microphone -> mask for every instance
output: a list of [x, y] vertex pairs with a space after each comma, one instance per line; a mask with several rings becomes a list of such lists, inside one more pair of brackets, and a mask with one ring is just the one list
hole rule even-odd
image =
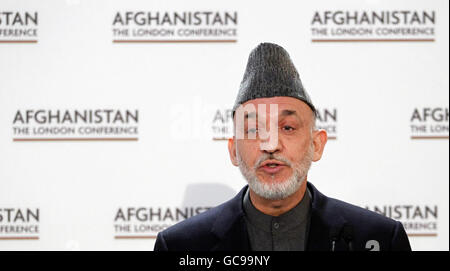
[[348, 247], [349, 251], [353, 251], [353, 243], [352, 245], [353, 237], [353, 227], [347, 224], [343, 226], [343, 237], [345, 241], [348, 245]]
[[330, 233], [331, 247], [331, 251], [335, 251], [336, 243], [337, 240], [339, 240], [340, 230], [340, 229], [334, 227], [330, 229]]

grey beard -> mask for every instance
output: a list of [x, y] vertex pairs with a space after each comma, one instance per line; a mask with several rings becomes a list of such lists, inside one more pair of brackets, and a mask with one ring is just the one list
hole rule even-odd
[[[294, 164], [287, 159], [277, 154], [270, 155], [266, 153], [259, 158], [252, 170], [245, 164], [240, 155], [238, 150], [236, 150], [237, 158], [239, 164], [239, 168], [242, 174], [247, 181], [251, 190], [263, 198], [271, 200], [279, 200], [287, 198], [296, 192], [301, 186], [305, 180], [311, 165], [313, 156], [313, 145], [311, 144], [302, 160], [298, 164]], [[293, 168], [293, 174], [286, 180], [282, 182], [264, 182], [258, 179], [256, 175], [256, 170], [262, 162], [269, 159], [275, 159], [281, 161], [289, 166]]]

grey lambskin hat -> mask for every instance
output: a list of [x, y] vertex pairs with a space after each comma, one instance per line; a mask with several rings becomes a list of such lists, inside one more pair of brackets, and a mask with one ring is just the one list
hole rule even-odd
[[299, 77], [299, 75], [286, 50], [280, 46], [272, 43], [260, 43], [250, 54], [244, 76], [240, 86], [237, 98], [233, 107], [233, 117], [237, 108], [242, 104], [250, 100], [261, 98], [266, 98], [280, 96], [284, 96], [296, 98], [306, 103], [311, 109], [314, 115], [317, 114], [310, 98], [303, 86]]

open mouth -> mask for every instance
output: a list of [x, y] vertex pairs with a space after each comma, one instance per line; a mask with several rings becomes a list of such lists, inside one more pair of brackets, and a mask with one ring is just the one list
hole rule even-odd
[[261, 164], [260, 169], [267, 173], [272, 174], [276, 173], [283, 169], [286, 165], [286, 164], [276, 160], [266, 160]]
[[273, 167], [285, 165], [285, 164], [277, 160], [268, 160], [264, 161], [261, 165], [261, 167], [267, 166], [268, 167], [272, 167], [273, 169]]

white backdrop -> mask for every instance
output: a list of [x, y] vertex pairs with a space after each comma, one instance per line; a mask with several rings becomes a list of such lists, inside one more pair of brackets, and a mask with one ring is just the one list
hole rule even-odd
[[[230, 199], [245, 185], [245, 181], [229, 160], [226, 142], [232, 124], [229, 113], [234, 102], [250, 51], [259, 43], [265, 41], [277, 43], [287, 49], [309, 94], [321, 113], [318, 125], [327, 129], [332, 138], [327, 144], [323, 158], [312, 166], [308, 179], [325, 194], [384, 214], [405, 223], [413, 250], [449, 250], [449, 147], [448, 143], [449, 59], [448, 1], [353, 0], [291, 1], [120, 1], [54, 0], [45, 1], [1, 0], [0, 9], [0, 250], [152, 250], [157, 232], [185, 218]], [[373, 19], [374, 14], [385, 17], [384, 21]]]

